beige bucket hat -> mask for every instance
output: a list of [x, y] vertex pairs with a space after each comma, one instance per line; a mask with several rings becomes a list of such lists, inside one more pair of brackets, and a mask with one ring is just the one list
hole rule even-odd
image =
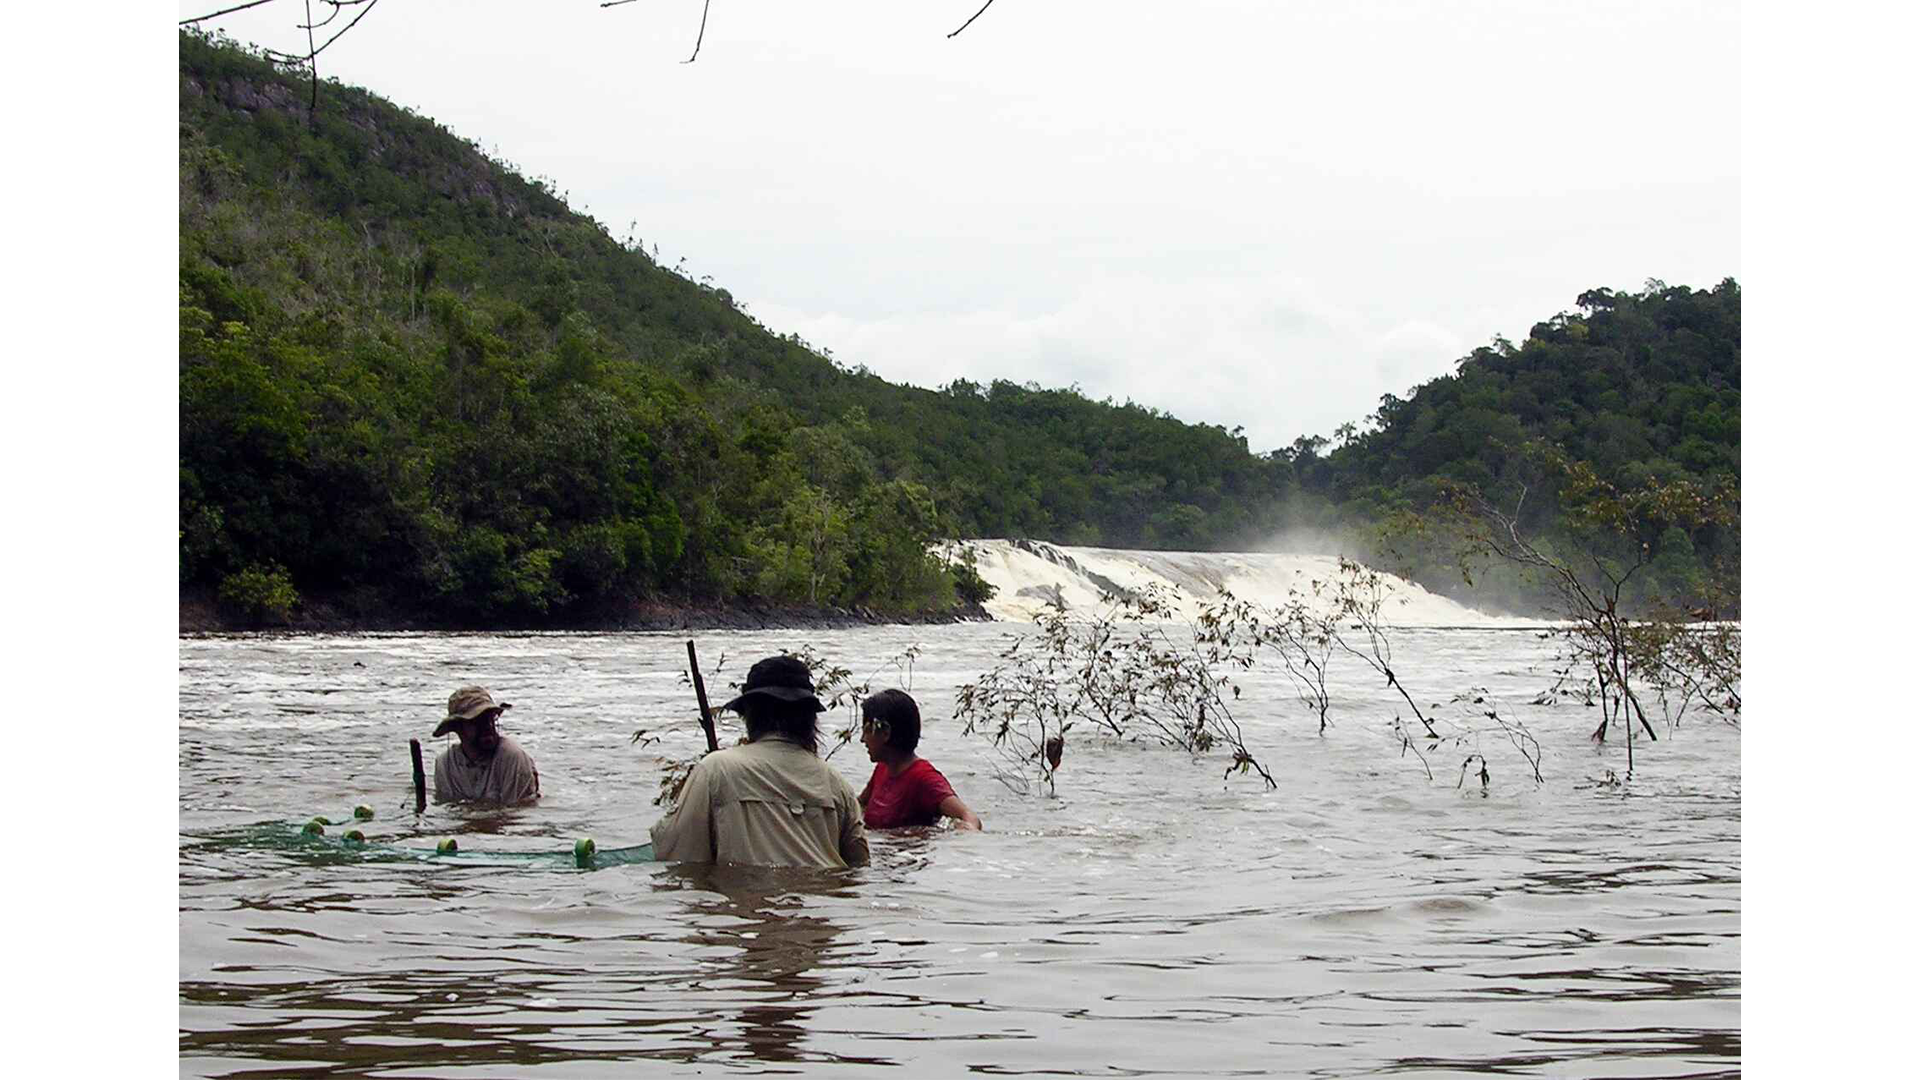
[[484, 686], [473, 685], [459, 688], [449, 697], [447, 717], [434, 729], [433, 736], [438, 737], [452, 730], [460, 722], [474, 719], [490, 711], [510, 709], [512, 704], [496, 701], [490, 691]]

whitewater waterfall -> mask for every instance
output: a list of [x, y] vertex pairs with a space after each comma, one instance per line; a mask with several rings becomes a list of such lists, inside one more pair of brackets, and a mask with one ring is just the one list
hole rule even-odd
[[[962, 547], [973, 550], [978, 574], [996, 590], [984, 606], [996, 619], [1025, 622], [1044, 611], [1051, 602], [1069, 610], [1097, 611], [1106, 595], [1138, 591], [1154, 584], [1178, 590], [1178, 605], [1187, 615], [1222, 588], [1258, 605], [1276, 607], [1296, 598], [1315, 604], [1315, 583], [1325, 583], [1328, 593], [1340, 574], [1336, 556], [1277, 553], [1178, 552], [1127, 550], [1059, 545], [1022, 539], [983, 539], [958, 542], [947, 554], [954, 558]], [[1382, 622], [1395, 626], [1483, 626], [1513, 623], [1512, 619], [1488, 615], [1431, 592], [1407, 580], [1381, 572]]]

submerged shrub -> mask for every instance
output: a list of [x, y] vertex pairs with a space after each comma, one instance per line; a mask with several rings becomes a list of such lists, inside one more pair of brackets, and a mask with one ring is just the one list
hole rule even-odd
[[1246, 650], [1225, 648], [1186, 625], [1168, 621], [1173, 611], [1171, 593], [1153, 588], [1137, 593], [1108, 597], [1106, 606], [1091, 618], [1073, 618], [1057, 604], [1036, 620], [1034, 631], [1016, 638], [1000, 655], [1000, 665], [961, 688], [954, 713], [966, 734], [987, 738], [1001, 757], [995, 776], [1015, 792], [1043, 788], [1051, 794], [1068, 733], [1079, 723], [1111, 738], [1146, 741], [1200, 756], [1220, 749], [1232, 753], [1224, 776], [1256, 773], [1269, 790], [1278, 785], [1246, 745], [1231, 705], [1241, 694], [1228, 673], [1252, 665]]

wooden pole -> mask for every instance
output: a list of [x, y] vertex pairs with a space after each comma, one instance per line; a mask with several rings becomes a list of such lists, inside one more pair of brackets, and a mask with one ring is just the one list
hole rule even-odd
[[415, 798], [416, 814], [424, 813], [426, 802], [426, 783], [421, 744], [417, 738], [409, 740]]
[[694, 641], [690, 639], [687, 643], [687, 648], [693, 685], [696, 693], [700, 712], [700, 721], [704, 731], [710, 753], [718, 750], [716, 729], [711, 713], [703, 678], [697, 658]]

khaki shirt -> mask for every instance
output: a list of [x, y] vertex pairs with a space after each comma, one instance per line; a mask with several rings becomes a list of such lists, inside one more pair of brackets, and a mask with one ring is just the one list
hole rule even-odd
[[512, 805], [538, 798], [540, 794], [537, 770], [531, 757], [512, 739], [502, 736], [499, 744], [491, 758], [483, 762], [469, 758], [462, 746], [456, 744], [438, 755], [434, 764], [434, 788], [436, 800], [470, 800]]
[[861, 809], [851, 786], [818, 755], [789, 740], [769, 735], [756, 741], [710, 753], [694, 768], [683, 789], [677, 806], [651, 828], [655, 857], [663, 861], [830, 868], [867, 864], [869, 855]]

